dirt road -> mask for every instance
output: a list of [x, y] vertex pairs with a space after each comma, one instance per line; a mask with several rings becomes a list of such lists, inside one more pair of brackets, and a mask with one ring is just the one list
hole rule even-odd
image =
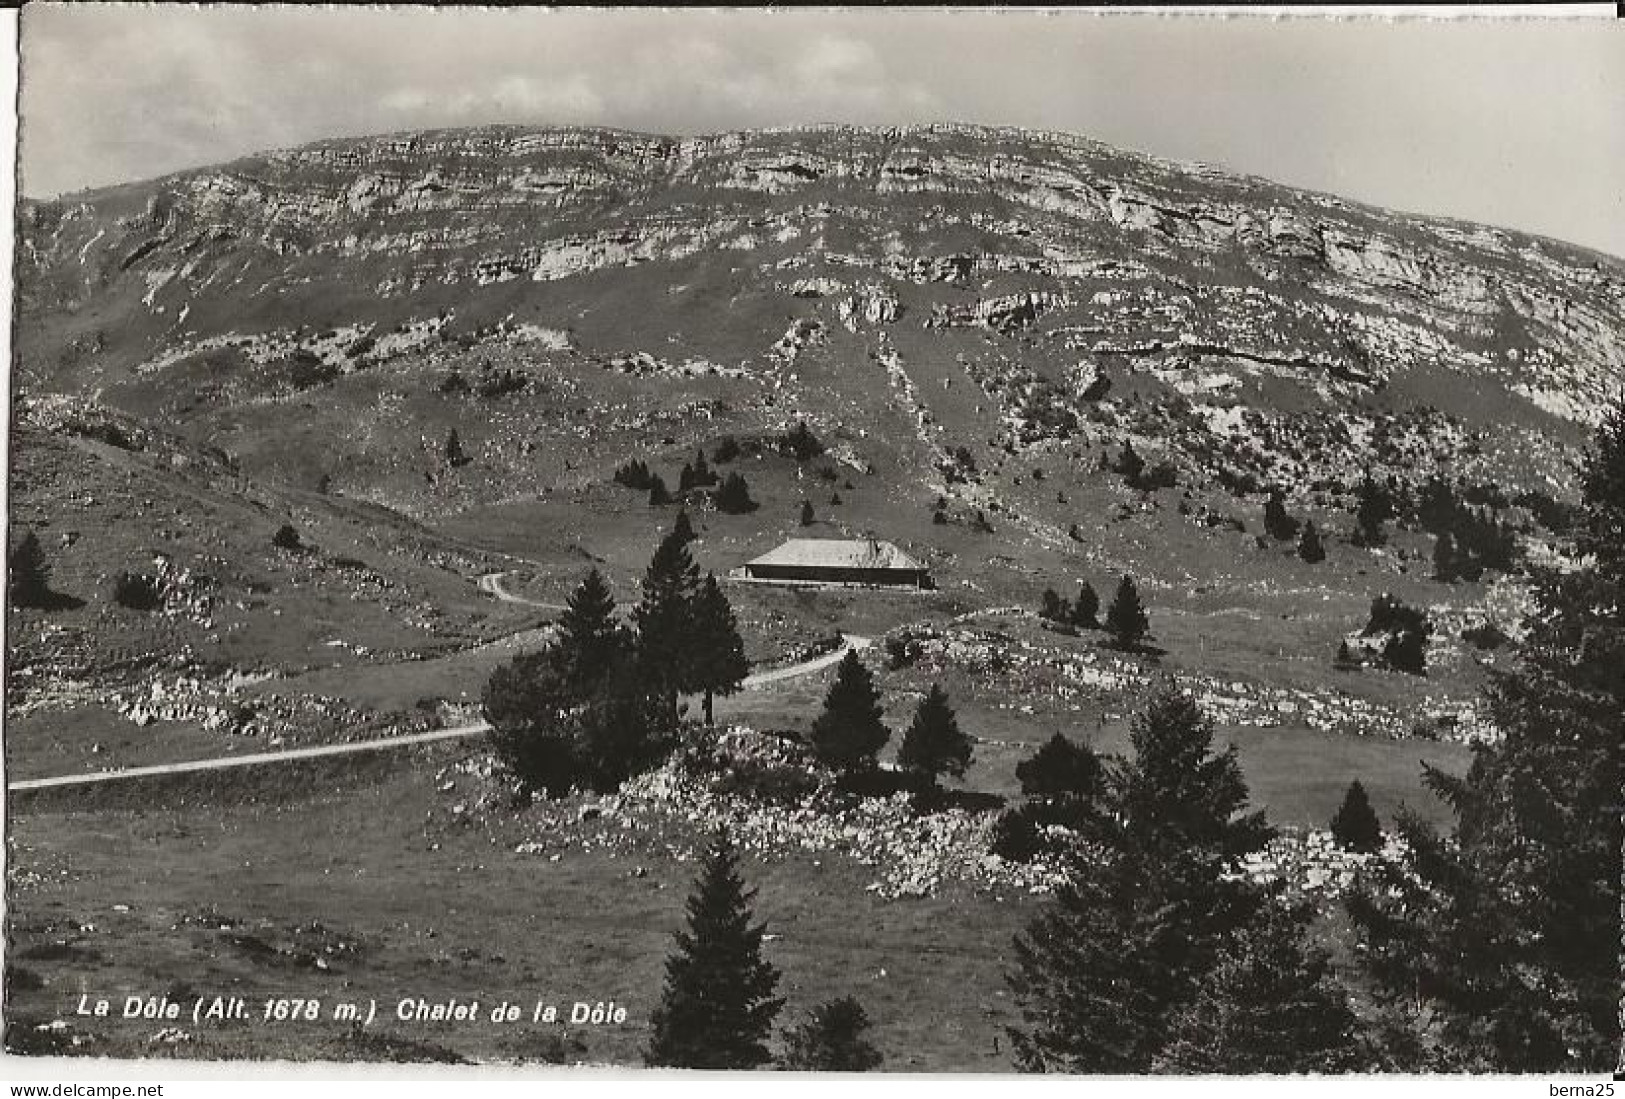
[[[14, 793], [49, 788], [88, 785], [148, 777], [227, 769], [321, 757], [347, 755], [480, 735], [490, 730], [486, 722], [477, 722], [438, 730], [345, 744], [330, 745], [74, 775], [15, 781], [7, 784], [7, 791]], [[851, 636], [835, 651], [804, 662], [747, 676], [741, 687], [747, 690], [788, 679], [815, 673], [836, 664], [848, 651], [865, 649], [873, 643], [869, 638]], [[481, 579], [481, 587], [495, 595], [497, 591], [485, 586], [486, 577]], [[530, 602], [513, 597], [511, 601]]]

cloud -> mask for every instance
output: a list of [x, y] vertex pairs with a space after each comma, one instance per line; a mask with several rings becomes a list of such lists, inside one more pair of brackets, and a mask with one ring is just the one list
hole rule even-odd
[[573, 123], [682, 134], [820, 122], [884, 125], [954, 120], [1072, 131], [1175, 159], [1194, 159], [1376, 203], [1514, 225], [1625, 254], [1625, 226], [1616, 182], [1625, 172], [1625, 36], [1617, 26], [1504, 25], [1107, 15], [1085, 12], [879, 10], [507, 9], [34, 3], [22, 11], [21, 171], [24, 194], [38, 195], [141, 178], [325, 137], [484, 123]]

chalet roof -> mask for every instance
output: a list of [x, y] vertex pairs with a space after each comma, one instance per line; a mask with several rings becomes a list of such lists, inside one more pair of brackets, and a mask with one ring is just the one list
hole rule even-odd
[[819, 567], [826, 568], [919, 570], [927, 567], [887, 541], [855, 539], [790, 539], [771, 551], [750, 561], [749, 565]]

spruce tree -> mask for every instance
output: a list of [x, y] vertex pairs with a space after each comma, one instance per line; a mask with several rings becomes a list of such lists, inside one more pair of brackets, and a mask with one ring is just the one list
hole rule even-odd
[[751, 908], [754, 890], [747, 890], [739, 874], [735, 849], [725, 833], [718, 833], [709, 847], [702, 870], [687, 904], [687, 926], [676, 934], [676, 951], [668, 957], [661, 1001], [651, 1014], [652, 1041], [644, 1057], [650, 1066], [747, 1071], [770, 1061], [766, 1043], [784, 1000], [773, 997], [780, 973], [761, 956], [765, 924], [754, 923]]
[[700, 574], [679, 531], [674, 530], [659, 543], [642, 580], [641, 599], [633, 613], [642, 665], [675, 714], [678, 693], [698, 688], [691, 633], [693, 612], [700, 590]]
[[904, 769], [928, 776], [934, 783], [938, 775], [949, 774], [962, 779], [972, 757], [971, 741], [960, 729], [946, 693], [940, 684], [933, 684], [927, 695], [919, 703], [899, 749], [898, 762]]
[[1332, 980], [1326, 953], [1304, 944], [1309, 913], [1276, 903], [1265, 904], [1258, 916], [1225, 943], [1214, 965], [1197, 980], [1192, 998], [1173, 1013], [1165, 1043], [1150, 1066], [1154, 1072], [1204, 1074], [1326, 1074], [1371, 1069], [1358, 1022], [1342, 989]]
[[1452, 583], [1461, 578], [1457, 549], [1453, 537], [1446, 532], [1437, 536], [1433, 553], [1434, 578], [1444, 583]]
[[1289, 541], [1299, 535], [1299, 523], [1287, 513], [1282, 492], [1278, 489], [1272, 489], [1264, 507], [1264, 526], [1267, 533], [1278, 541]]
[[1379, 486], [1367, 470], [1357, 490], [1355, 545], [1369, 547], [1381, 546], [1386, 540], [1384, 524], [1394, 514], [1390, 497], [1386, 490]]
[[469, 460], [464, 450], [457, 430], [452, 427], [444, 444], [444, 459], [447, 465], [455, 468], [467, 464]]
[[572, 750], [577, 774], [599, 793], [613, 792], [629, 777], [657, 763], [673, 746], [675, 729], [669, 707], [643, 668], [637, 653], [623, 649], [610, 655], [606, 666], [596, 671], [592, 693], [574, 717]]
[[648, 480], [649, 493], [648, 502], [650, 506], [665, 506], [671, 503], [671, 497], [663, 478], [658, 474], [650, 473]]
[[695, 459], [691, 472], [693, 484], [698, 487], [708, 487], [717, 483], [718, 477], [709, 467], [703, 450], [697, 450]]
[[873, 1070], [882, 1063], [882, 1055], [864, 1036], [870, 1024], [866, 1014], [856, 998], [846, 996], [820, 1005], [812, 1010], [804, 1023], [784, 1033], [786, 1052], [782, 1063], [784, 1068], [797, 1071], [858, 1072]]
[[1112, 603], [1108, 610], [1105, 625], [1116, 647], [1127, 650], [1136, 649], [1149, 635], [1149, 624], [1135, 584], [1131, 577], [1124, 575], [1121, 580]]
[[621, 629], [616, 619], [613, 593], [597, 568], [592, 568], [567, 599], [566, 609], [559, 618], [559, 643], [570, 671], [572, 685], [583, 697], [591, 693], [612, 662], [626, 646]]
[[715, 502], [718, 510], [731, 514], [742, 514], [755, 510], [758, 505], [751, 499], [746, 482], [742, 475], [736, 471], [729, 473], [716, 493]]
[[11, 603], [19, 607], [45, 607], [50, 601], [49, 583], [50, 567], [36, 534], [29, 529], [13, 545], [8, 556], [8, 592]]
[[823, 453], [825, 448], [804, 421], [798, 421], [780, 440], [780, 450], [800, 462], [805, 462]]
[[1312, 520], [1306, 520], [1301, 532], [1297, 548], [1298, 557], [1306, 563], [1315, 564], [1319, 563], [1325, 559], [1326, 553], [1322, 540]]
[[1115, 471], [1124, 476], [1125, 480], [1132, 485], [1137, 482], [1145, 470], [1145, 461], [1134, 449], [1131, 441], [1125, 441], [1123, 449], [1120, 456], [1113, 467]]
[[1599, 1071], [1613, 1066], [1620, 1040], [1618, 971], [1600, 962], [1618, 947], [1621, 894], [1621, 714], [1625, 712], [1625, 405], [1610, 410], [1582, 469], [1582, 509], [1576, 548], [1586, 555], [1572, 571], [1540, 570], [1536, 575], [1536, 604], [1514, 668], [1495, 674], [1486, 699], [1500, 742], [1478, 745], [1465, 778], [1426, 769], [1427, 782], [1451, 806], [1457, 822], [1448, 841], [1414, 816], [1402, 815], [1397, 824], [1411, 851], [1407, 867], [1349, 898], [1367, 970], [1415, 1036], [1420, 1066], [1518, 1072]]
[[733, 609], [712, 572], [708, 573], [695, 600], [691, 621], [692, 631], [692, 658], [695, 665], [693, 684], [704, 692], [704, 716], [707, 727], [713, 724], [713, 699], [715, 694], [731, 694], [743, 683], [749, 668]]
[[1068, 605], [1053, 588], [1046, 588], [1041, 597], [1040, 616], [1047, 620], [1058, 622], [1064, 622], [1069, 618], [1070, 612]]
[[866, 770], [874, 767], [878, 754], [889, 738], [890, 732], [881, 719], [880, 694], [869, 671], [855, 650], [850, 650], [838, 665], [836, 676], [826, 696], [822, 711], [812, 726], [810, 742], [820, 761], [843, 770]]
[[1384, 840], [1381, 822], [1370, 803], [1367, 793], [1359, 780], [1353, 780], [1350, 785], [1340, 806], [1330, 823], [1331, 834], [1339, 845], [1354, 851], [1373, 852], [1381, 849]]
[[1262, 890], [1228, 872], [1238, 857], [1261, 846], [1273, 834], [1260, 812], [1247, 813], [1247, 793], [1233, 749], [1212, 753], [1213, 730], [1190, 699], [1169, 688], [1159, 692], [1137, 718], [1130, 737], [1135, 753], [1112, 777], [1093, 839], [1051, 904], [1016, 941], [1016, 966], [1009, 976], [1025, 1025], [1012, 1029], [1018, 1067], [1029, 1070], [1131, 1073], [1147, 1071], [1169, 1037], [1173, 1012], [1193, 999], [1198, 980], [1216, 963], [1221, 947], [1270, 903]]
[[1038, 751], [1018, 765], [1015, 772], [1023, 794], [1038, 797], [1095, 797], [1103, 791], [1105, 771], [1102, 759], [1086, 744], [1075, 743], [1057, 731]]
[[1078, 628], [1098, 629], [1100, 624], [1098, 620], [1099, 606], [1099, 597], [1089, 582], [1085, 581], [1080, 586], [1079, 593], [1071, 608], [1071, 623]]
[[1171, 686], [1158, 690], [1131, 725], [1132, 760], [1117, 772], [1113, 781], [1116, 816], [1124, 841], [1138, 851], [1153, 854], [1178, 850], [1205, 851], [1220, 859], [1232, 859], [1262, 846], [1274, 835], [1261, 812], [1246, 813], [1248, 792], [1234, 744], [1219, 752], [1213, 751], [1214, 727], [1190, 696]]
[[1339, 670], [1351, 670], [1359, 668], [1362, 664], [1354, 656], [1348, 645], [1347, 640], [1343, 639], [1339, 641], [1339, 646], [1333, 660], [1333, 667]]
[[813, 507], [810, 501], [803, 501], [801, 505], [799, 516], [799, 524], [802, 526], [810, 526], [814, 521], [815, 515]]
[[685, 509], [680, 509], [673, 523], [671, 536], [680, 539], [685, 545], [698, 540], [698, 536]]

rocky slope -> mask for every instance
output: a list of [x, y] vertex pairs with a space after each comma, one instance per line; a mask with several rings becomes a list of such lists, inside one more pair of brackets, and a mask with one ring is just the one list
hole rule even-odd
[[[931, 563], [960, 610], [1033, 600], [1045, 582], [1134, 571], [1152, 600], [1210, 602], [1158, 627], [1202, 651], [1191, 671], [1245, 678], [1307, 646], [1332, 649], [1376, 591], [1401, 587], [1465, 629], [1487, 615], [1488, 589], [1429, 587], [1419, 532], [1376, 552], [1346, 544], [1355, 483], [1365, 468], [1405, 491], [1440, 470], [1514, 526], [1532, 554], [1551, 538], [1551, 501], [1571, 494], [1572, 458], [1607, 399], [1625, 389], [1625, 261], [1509, 231], [1399, 214], [1208, 169], [1175, 165], [1071, 136], [957, 126], [892, 129], [813, 128], [676, 139], [599, 130], [494, 128], [337, 140], [20, 208], [15, 521], [42, 531], [61, 568], [87, 588], [152, 555], [227, 580], [214, 598], [278, 618], [279, 650], [247, 655], [276, 665], [341, 631], [263, 589], [259, 571], [291, 568], [268, 537], [285, 520], [379, 573], [380, 600], [335, 572], [334, 598], [375, 609], [380, 623], [346, 642], [368, 650], [414, 648], [391, 635], [424, 597], [437, 606], [506, 558], [420, 547], [464, 546], [514, 555], [559, 578], [593, 558], [630, 584], [664, 515], [610, 481], [621, 462], [645, 458], [675, 486], [677, 465], [729, 436], [744, 442], [756, 515], [710, 518], [703, 563], [721, 573], [791, 532], [801, 501], [817, 501], [817, 536], [877, 529]], [[1337, 543], [1318, 570], [1253, 532], [1269, 486]], [[233, 537], [199, 541], [156, 515], [191, 513], [199, 477], [222, 494]], [[784, 635], [856, 626], [742, 594], [744, 616]], [[1173, 490], [1138, 491], [1107, 470], [1125, 443], [1167, 467]], [[114, 490], [104, 519], [74, 510], [69, 486], [106, 476], [142, 486], [141, 507]], [[800, 418], [830, 447], [812, 466], [759, 445]], [[1316, 624], [1220, 630], [1245, 599], [1256, 619], [1284, 621], [1311, 607]], [[438, 644], [480, 634], [476, 619], [434, 621], [410, 627]], [[1373, 696], [1398, 721], [1433, 697], [1384, 687]], [[1277, 670], [1294, 689], [1316, 689], [1330, 652], [1312, 652], [1311, 667]], [[241, 658], [199, 626], [201, 660]], [[367, 558], [359, 535], [389, 530], [387, 553]]]
[[504, 336], [550, 351], [613, 352], [603, 321], [582, 323], [590, 303], [623, 282], [654, 311], [703, 271], [713, 306], [757, 287], [779, 319], [745, 341], [685, 309], [682, 339], [689, 356], [768, 373], [790, 299], [831, 299], [818, 318], [849, 328], [968, 328], [1006, 334], [1012, 352], [1078, 377], [1099, 369], [1133, 372], [1214, 401], [1287, 383], [1297, 399], [1344, 402], [1387, 392], [1470, 413], [1509, 394], [1558, 421], [1587, 421], [1625, 373], [1625, 263], [1565, 245], [1505, 231], [1394, 214], [1255, 180], [1166, 163], [1063, 135], [942, 126], [883, 130], [836, 128], [733, 134], [683, 140], [592, 130], [482, 129], [327, 142], [21, 209], [19, 277], [24, 374], [47, 388], [145, 391], [213, 354], [262, 364], [301, 346], [344, 371], [384, 361], [453, 330], [479, 333], [507, 320]]

